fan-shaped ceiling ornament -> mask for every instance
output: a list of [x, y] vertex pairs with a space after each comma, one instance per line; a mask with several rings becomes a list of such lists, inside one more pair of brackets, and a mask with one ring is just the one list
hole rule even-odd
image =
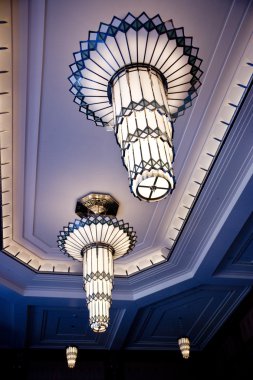
[[96, 125], [104, 127], [112, 127], [121, 150], [122, 160], [128, 171], [130, 189], [136, 197], [142, 200], [151, 201], [157, 201], [166, 197], [175, 188], [175, 181], [172, 164], [174, 159], [173, 142], [173, 123], [179, 115], [183, 115], [186, 108], [190, 107], [200, 85], [200, 78], [202, 74], [200, 67], [202, 60], [198, 58], [198, 48], [192, 46], [192, 38], [184, 36], [184, 28], [175, 28], [171, 20], [164, 22], [158, 14], [151, 19], [143, 12], [138, 18], [129, 13], [123, 20], [114, 16], [110, 24], [101, 23], [97, 32], [89, 32], [88, 40], [80, 41], [80, 50], [74, 54], [75, 61], [70, 67], [73, 74], [68, 78], [72, 84], [70, 91], [74, 94], [74, 100], [79, 106], [79, 110], [86, 114], [87, 118], [94, 121]]

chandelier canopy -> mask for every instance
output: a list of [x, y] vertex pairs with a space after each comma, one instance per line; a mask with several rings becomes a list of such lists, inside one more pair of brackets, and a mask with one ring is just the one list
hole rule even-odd
[[74, 100], [79, 106], [79, 110], [86, 114], [87, 118], [94, 121], [98, 126], [112, 127], [121, 150], [121, 154], [123, 162], [128, 171], [129, 185], [133, 194], [141, 200], [152, 202], [165, 198], [174, 188], [175, 182], [172, 164], [174, 159], [173, 142], [173, 122], [192, 104], [192, 100], [197, 96], [197, 90], [201, 84], [199, 80], [202, 74], [200, 67], [202, 60], [198, 58], [198, 48], [193, 47], [191, 37], [185, 37], [183, 28], [175, 28], [171, 20], [164, 22], [158, 14], [151, 19], [143, 12], [138, 18], [129, 13], [124, 19], [114, 17], [110, 24], [100, 23], [98, 32], [89, 32], [88, 40], [80, 42], [80, 50], [74, 54], [75, 62], [70, 66], [72, 74], [69, 78], [72, 85], [70, 90], [74, 95]]
[[58, 245], [61, 251], [75, 259], [83, 262], [83, 276], [84, 286], [89, 313], [90, 326], [94, 332], [105, 332], [109, 323], [109, 311], [111, 304], [111, 296], [114, 276], [113, 261], [129, 252], [134, 248], [136, 241], [136, 235], [132, 228], [127, 224], [115, 217], [118, 209], [118, 203], [108, 194], [99, 194], [89, 194], [78, 200], [76, 206], [76, 212], [81, 218], [76, 220], [63, 229], [58, 237]]

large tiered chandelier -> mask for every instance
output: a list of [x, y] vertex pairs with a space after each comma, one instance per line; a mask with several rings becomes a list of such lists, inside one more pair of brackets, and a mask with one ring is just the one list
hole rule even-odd
[[75, 259], [83, 262], [83, 276], [84, 286], [89, 313], [89, 318], [91, 329], [95, 332], [105, 332], [109, 323], [109, 311], [111, 304], [111, 297], [114, 277], [113, 260], [118, 258], [129, 252], [134, 248], [136, 241], [136, 235], [132, 228], [122, 220], [119, 220], [115, 217], [118, 209], [118, 203], [108, 194], [97, 194], [89, 194], [79, 199], [76, 205], [76, 213], [82, 219], [76, 219], [73, 223], [69, 223], [60, 233], [58, 237], [58, 245], [60, 250]]
[[192, 101], [197, 95], [197, 90], [201, 83], [199, 79], [202, 73], [200, 67], [202, 60], [197, 57], [198, 49], [192, 46], [192, 38], [184, 36], [184, 28], [174, 28], [172, 20], [163, 22], [159, 14], [150, 19], [144, 12], [138, 18], [129, 13], [124, 19], [114, 17], [110, 24], [100, 23], [99, 30], [95, 32], [89, 32], [88, 40], [80, 42], [80, 50], [74, 54], [75, 62], [71, 65], [72, 75], [68, 78], [72, 84], [71, 91], [75, 96], [74, 100], [79, 106], [79, 110], [84, 113], [99, 126], [112, 127], [121, 150], [122, 160], [128, 171], [130, 189], [137, 198], [151, 202], [161, 200], [172, 191], [175, 185], [175, 181], [172, 164], [174, 159], [173, 142], [173, 123], [177, 117], [183, 114], [185, 109], [191, 106]]

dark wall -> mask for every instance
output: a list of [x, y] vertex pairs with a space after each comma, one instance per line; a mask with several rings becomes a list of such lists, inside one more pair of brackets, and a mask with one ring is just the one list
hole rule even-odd
[[197, 380], [196, 365], [199, 359], [201, 363], [201, 354], [197, 353], [191, 358], [187, 360], [183, 359], [180, 352], [156, 352], [135, 352], [131, 351], [113, 352], [108, 351], [104, 352], [90, 351], [79, 350], [75, 368], [68, 369], [64, 350], [37, 350], [17, 351], [9, 350], [4, 353], [4, 357], [8, 353], [10, 357], [5, 357], [5, 366], [12, 379], [23, 380], [61, 380], [69, 380], [73, 379], [78, 380], [138, 380], [145, 380], [152, 379], [167, 380], [169, 374], [169, 379], [174, 380], [185, 378]]
[[68, 369], [64, 351], [47, 350], [15, 351], [11, 350], [5, 352], [1, 357], [2, 369], [4, 365], [9, 377], [16, 380], [85, 380], [165, 380], [176, 380], [183, 379], [196, 380], [208, 377], [218, 378], [222, 377], [229, 378], [248, 379], [252, 371], [252, 351], [245, 354], [240, 353], [236, 356], [222, 356], [218, 350], [208, 352], [192, 352], [191, 356], [188, 360], [182, 359], [180, 352], [136, 352], [87, 352], [79, 350], [76, 366], [72, 369]]
[[0, 358], [2, 366], [7, 372], [9, 378], [17, 380], [88, 380], [174, 380], [180, 379], [195, 380], [206, 378], [228, 378], [247, 379], [251, 378], [253, 358], [253, 291], [251, 291], [231, 317], [202, 352], [192, 352], [188, 360], [183, 359], [179, 350], [175, 352], [169, 351], [113, 351], [79, 350], [75, 368], [69, 369], [67, 365], [65, 350], [0, 350]]

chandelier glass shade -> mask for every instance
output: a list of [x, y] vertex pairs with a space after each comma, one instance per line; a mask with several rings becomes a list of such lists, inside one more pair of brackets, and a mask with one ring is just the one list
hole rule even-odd
[[[80, 219], [76, 219], [73, 223], [69, 223], [58, 236], [58, 245], [61, 251], [75, 259], [83, 262], [83, 275], [84, 287], [86, 294], [86, 300], [89, 312], [89, 321], [91, 328], [94, 332], [105, 332], [109, 323], [109, 311], [111, 304], [111, 297], [114, 277], [113, 264], [114, 260], [128, 253], [134, 248], [136, 241], [136, 235], [132, 228], [122, 220], [118, 220], [115, 216], [117, 211], [118, 205], [111, 207], [116, 201], [108, 194], [90, 194], [77, 201], [84, 207], [76, 213], [84, 216]], [[106, 215], [107, 211], [115, 215]]]
[[73, 368], [75, 367], [78, 351], [77, 347], [73, 346], [70, 346], [66, 348], [66, 353], [67, 363], [69, 368]]
[[114, 17], [110, 24], [100, 23], [98, 32], [89, 32], [88, 40], [80, 42], [80, 50], [74, 54], [75, 62], [70, 66], [72, 74], [69, 78], [72, 85], [70, 90], [74, 95], [74, 100], [79, 106], [79, 110], [86, 114], [87, 118], [94, 121], [98, 126], [112, 127], [121, 150], [121, 154], [123, 162], [128, 171], [129, 185], [133, 194], [141, 200], [152, 202], [165, 198], [174, 188], [175, 182], [172, 164], [174, 159], [173, 142], [173, 122], [192, 104], [192, 100], [197, 96], [197, 90], [201, 84], [199, 80], [202, 74], [200, 67], [202, 60], [198, 58], [198, 49], [192, 46], [192, 38], [184, 36], [184, 28], [174, 28], [172, 20], [163, 22], [159, 14], [150, 19], [144, 12], [138, 18], [129, 13], [124, 19]]
[[109, 311], [111, 304], [111, 297], [113, 285], [113, 253], [114, 251], [111, 245], [103, 244], [92, 244], [94, 245], [86, 246], [83, 250], [83, 273], [84, 285], [86, 293], [86, 299], [89, 312], [90, 325], [93, 331], [102, 332], [107, 329], [109, 322]]
[[181, 351], [182, 355], [184, 359], [188, 359], [190, 355], [190, 341], [188, 337], [182, 337], [178, 339], [178, 344]]
[[174, 178], [172, 166], [173, 159], [172, 134], [172, 125], [167, 117], [168, 111], [164, 82], [161, 77], [160, 73], [148, 66], [132, 66], [122, 69], [112, 81], [112, 99], [115, 129], [116, 137], [121, 149], [122, 157], [124, 164], [128, 170], [129, 176], [130, 186], [134, 195], [142, 199], [153, 201], [159, 200], [167, 194], [169, 190], [174, 188]]

